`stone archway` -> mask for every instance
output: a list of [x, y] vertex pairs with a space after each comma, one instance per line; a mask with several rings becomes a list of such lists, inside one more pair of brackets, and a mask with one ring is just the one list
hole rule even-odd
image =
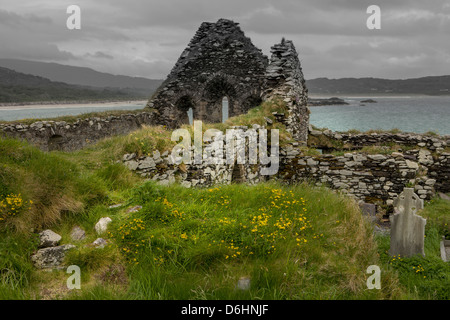
[[204, 86], [203, 96], [205, 103], [203, 112], [205, 116], [205, 120], [209, 122], [223, 122], [224, 118], [224, 100], [226, 97], [226, 118], [227, 118], [233, 115], [234, 103], [236, 95], [236, 90], [233, 81], [221, 75], [216, 75]]
[[177, 113], [177, 117], [178, 119], [181, 124], [192, 124], [193, 119], [195, 119], [196, 115], [195, 108], [196, 110], [195, 105], [191, 97], [187, 95], [183, 95], [185, 96], [180, 97], [175, 104], [176, 111]]

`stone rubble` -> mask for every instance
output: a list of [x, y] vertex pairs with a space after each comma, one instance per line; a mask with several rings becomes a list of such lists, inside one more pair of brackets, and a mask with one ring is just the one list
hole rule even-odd
[[58, 246], [61, 239], [61, 236], [51, 230], [45, 230], [39, 233], [39, 249], [31, 256], [31, 260], [33, 264], [36, 268], [43, 269], [54, 269], [63, 268], [62, 264], [67, 251], [76, 247], [73, 245], [69, 244]]

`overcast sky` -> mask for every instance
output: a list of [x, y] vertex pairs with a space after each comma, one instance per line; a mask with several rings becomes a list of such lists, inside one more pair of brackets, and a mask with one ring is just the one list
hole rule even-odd
[[[395, 79], [450, 74], [450, 0], [304, 0], [149, 0], [145, 1], [129, 0], [73, 0], [0, 0], [0, 57], [34, 60], [89, 67], [102, 72], [162, 79], [166, 76], [203, 21], [215, 22], [222, 17], [239, 22], [242, 29], [257, 47], [270, 57], [270, 47], [283, 37], [293, 41], [298, 51], [306, 80], [321, 77], [335, 78], [348, 77], [379, 77]], [[81, 30], [68, 30], [66, 26], [67, 15], [66, 10], [72, 3], [81, 7]], [[378, 5], [381, 9], [381, 30], [369, 30], [366, 26], [367, 15], [366, 10], [369, 5]]]

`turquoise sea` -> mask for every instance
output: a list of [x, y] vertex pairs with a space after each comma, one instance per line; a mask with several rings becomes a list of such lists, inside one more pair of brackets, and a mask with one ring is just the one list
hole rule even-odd
[[[373, 97], [340, 97], [350, 104], [343, 105], [311, 107], [310, 124], [320, 128], [326, 128], [336, 131], [346, 131], [352, 129], [363, 131], [374, 129], [390, 130], [396, 128], [408, 132], [423, 133], [429, 131], [433, 131], [442, 135], [450, 133], [450, 96], [429, 96]], [[13, 107], [0, 107], [0, 120], [8, 121], [29, 118], [47, 118], [68, 115], [77, 115], [96, 111], [115, 110], [134, 110], [144, 108], [145, 102], [136, 102], [136, 104], [97, 105], [93, 104], [82, 106], [59, 105], [48, 108], [30, 106], [25, 109]], [[360, 101], [370, 98], [378, 102], [361, 104]]]
[[[422, 133], [430, 131], [433, 131], [442, 135], [450, 134], [450, 96], [415, 96], [407, 97], [339, 97], [346, 101], [350, 105], [344, 105], [311, 107], [310, 123], [315, 126], [321, 128], [327, 128], [334, 131], [346, 131], [352, 129], [363, 131], [374, 129], [390, 130], [396, 128], [406, 132]], [[370, 98], [378, 102], [374, 103], [361, 103], [360, 101], [365, 100]]]

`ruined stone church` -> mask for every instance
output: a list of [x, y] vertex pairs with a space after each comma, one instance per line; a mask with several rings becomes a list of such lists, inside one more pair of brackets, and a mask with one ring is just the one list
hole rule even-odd
[[200, 27], [182, 54], [166, 79], [148, 102], [147, 107], [156, 109], [163, 120], [175, 127], [188, 123], [193, 119], [208, 122], [221, 122], [229, 117], [245, 113], [262, 102], [278, 97], [286, 103], [288, 111], [283, 120], [293, 137], [300, 142], [306, 142], [308, 133], [309, 115], [307, 104], [307, 90], [298, 55], [292, 41], [283, 40], [271, 48], [272, 55], [270, 61], [251, 41], [240, 28], [238, 23], [223, 18], [214, 23], [204, 22]]

